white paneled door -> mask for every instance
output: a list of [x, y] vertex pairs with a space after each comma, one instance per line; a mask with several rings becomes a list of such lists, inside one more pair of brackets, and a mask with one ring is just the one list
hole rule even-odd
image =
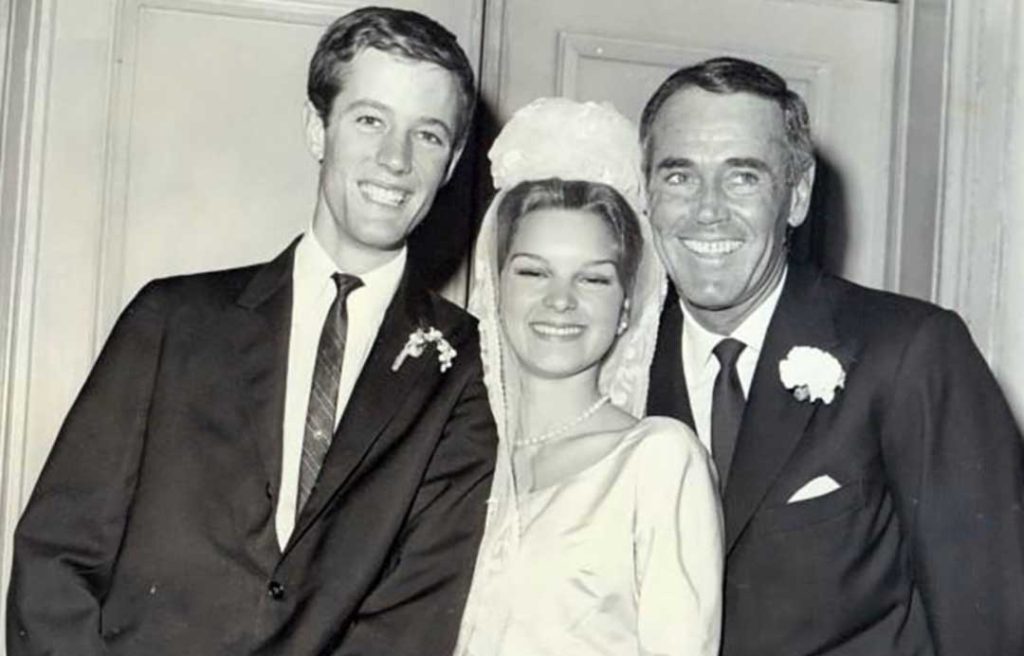
[[[64, 417], [121, 307], [148, 280], [158, 276], [251, 263], [272, 257], [309, 224], [315, 199], [316, 165], [305, 147], [302, 118], [307, 62], [324, 27], [336, 17], [366, 3], [307, 0], [18, 0], [14, 38], [22, 46], [10, 70], [20, 70], [5, 105], [9, 121], [5, 137], [4, 221], [16, 221], [14, 254], [12, 333], [4, 394], [3, 542], [0, 548], [4, 584], [9, 574], [12, 530]], [[389, 3], [422, 11], [443, 23], [457, 35], [476, 66], [479, 62], [483, 0], [409, 0]], [[463, 184], [443, 199], [452, 216], [438, 218], [452, 221], [456, 234], [468, 234], [470, 185]]]
[[888, 220], [894, 82], [898, 21], [898, 4], [867, 0], [642, 0], [602, 3], [599, 12], [591, 0], [504, 0], [504, 17], [494, 50], [501, 53], [500, 80], [494, 90], [499, 121], [537, 96], [560, 95], [583, 100], [609, 100], [621, 111], [636, 121], [650, 93], [676, 68], [713, 56], [730, 55], [759, 61], [782, 74], [807, 101], [819, 152], [820, 187], [807, 240], [822, 263], [832, 270], [871, 286], [884, 285]]

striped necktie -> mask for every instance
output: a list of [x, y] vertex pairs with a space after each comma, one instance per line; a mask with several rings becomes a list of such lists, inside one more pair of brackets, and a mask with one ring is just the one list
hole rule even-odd
[[304, 431], [296, 514], [300, 514], [315, 485], [334, 434], [337, 405], [337, 399], [347, 331], [346, 299], [349, 293], [363, 284], [358, 277], [334, 272], [332, 278], [337, 288], [337, 295], [329, 309], [319, 339]]

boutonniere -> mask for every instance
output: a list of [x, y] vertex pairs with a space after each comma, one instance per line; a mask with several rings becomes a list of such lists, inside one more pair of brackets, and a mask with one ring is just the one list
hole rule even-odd
[[421, 327], [412, 332], [403, 348], [394, 361], [391, 367], [393, 372], [399, 369], [408, 357], [418, 358], [422, 355], [428, 344], [435, 343], [440, 370], [443, 373], [452, 366], [452, 362], [458, 353], [445, 338], [441, 331], [433, 327], [425, 328]]
[[829, 405], [834, 399], [836, 391], [844, 386], [846, 373], [838, 360], [828, 352], [814, 347], [804, 346], [794, 346], [779, 364], [780, 379], [785, 388], [792, 390], [795, 398], [799, 401], [815, 401], [820, 400]]

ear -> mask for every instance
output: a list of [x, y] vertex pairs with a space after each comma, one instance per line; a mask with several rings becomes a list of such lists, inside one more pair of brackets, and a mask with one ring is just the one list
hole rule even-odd
[[813, 158], [808, 168], [800, 176], [798, 180], [791, 190], [790, 207], [787, 223], [792, 229], [800, 226], [805, 220], [808, 212], [813, 184], [815, 177], [816, 166]]
[[625, 298], [620, 312], [619, 323], [617, 327], [616, 334], [619, 335], [623, 334], [629, 327], [630, 315], [630, 302], [629, 298]]
[[464, 139], [460, 145], [452, 152], [444, 178], [441, 184], [447, 184], [451, 178], [460, 159], [468, 139]]
[[303, 115], [307, 145], [312, 156], [319, 162], [323, 161], [325, 146], [325, 127], [323, 121], [315, 108], [309, 100], [306, 100], [303, 107]]

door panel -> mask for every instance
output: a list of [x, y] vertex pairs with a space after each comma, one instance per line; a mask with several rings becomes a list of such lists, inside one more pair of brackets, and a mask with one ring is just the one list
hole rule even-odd
[[819, 156], [820, 185], [812, 221], [804, 237], [827, 268], [865, 284], [881, 286], [884, 280], [888, 220], [889, 172], [897, 15], [897, 4], [861, 0], [651, 0], [605, 4], [595, 12], [587, 0], [563, 0], [555, 4], [539, 0], [506, 0], [500, 83], [496, 105], [499, 120], [505, 120], [516, 109], [538, 96], [561, 95], [582, 100], [609, 100], [636, 121], [645, 102], [661, 81], [676, 68], [716, 55], [735, 55], [767, 64], [788, 79], [808, 102]]

